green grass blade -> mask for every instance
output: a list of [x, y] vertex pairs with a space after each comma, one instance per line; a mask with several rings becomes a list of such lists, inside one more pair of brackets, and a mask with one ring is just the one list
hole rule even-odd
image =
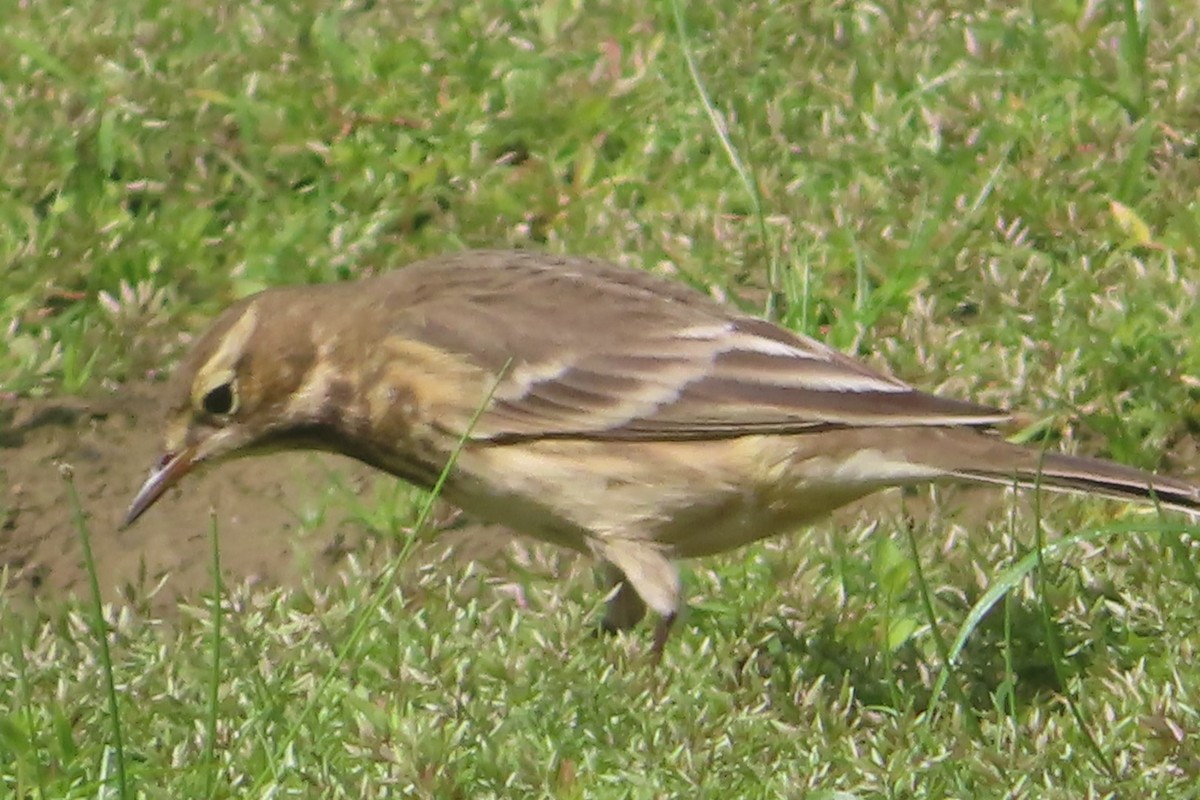
[[125, 751], [122, 733], [120, 707], [117, 696], [113, 665], [108, 638], [108, 626], [105, 620], [97, 572], [88, 529], [70, 470], [64, 469], [63, 473], [73, 520], [81, 546], [89, 587], [93, 634], [96, 640], [109, 714], [111, 745], [115, 761], [117, 796], [123, 800], [130, 797], [125, 764]]
[[219, 717], [219, 697], [221, 682], [221, 652], [223, 645], [222, 621], [224, 590], [221, 573], [219, 534], [216, 513], [210, 514], [211, 566], [213, 581], [213, 591], [211, 604], [212, 626], [210, 643], [211, 651], [211, 680], [209, 690], [205, 748], [203, 759], [204, 767], [205, 797], [216, 797], [218, 790], [217, 781], [219, 766], [216, 755], [217, 728]]

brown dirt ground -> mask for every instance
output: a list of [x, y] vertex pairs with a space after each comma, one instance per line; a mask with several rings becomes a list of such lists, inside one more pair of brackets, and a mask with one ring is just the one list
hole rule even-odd
[[[318, 525], [302, 525], [295, 509], [305, 507], [306, 494], [327, 488], [333, 471], [357, 494], [370, 493], [374, 481], [395, 481], [346, 459], [308, 454], [288, 454], [233, 462], [188, 478], [129, 529], [117, 529], [129, 502], [158, 456], [160, 428], [156, 387], [138, 385], [99, 402], [70, 399], [0, 401], [0, 570], [8, 570], [6, 593], [20, 602], [87, 596], [88, 584], [65, 473], [71, 474], [86, 519], [102, 595], [107, 600], [148, 600], [153, 613], [171, 613], [180, 598], [196, 599], [212, 586], [210, 509], [217, 514], [223, 577], [228, 582], [248, 581], [266, 586], [291, 585], [310, 575], [318, 579], [337, 569], [348, 553], [361, 551], [377, 534], [350, 517], [347, 503], [335, 503]], [[512, 538], [496, 528], [469, 527], [448, 532], [416, 558], [442, 559], [450, 546], [458, 560], [496, 560]]]

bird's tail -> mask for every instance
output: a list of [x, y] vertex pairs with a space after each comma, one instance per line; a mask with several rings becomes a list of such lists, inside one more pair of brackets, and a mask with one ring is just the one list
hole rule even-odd
[[953, 469], [952, 474], [963, 479], [988, 483], [1014, 485], [1026, 488], [1041, 488], [1053, 491], [1096, 495], [1115, 499], [1154, 504], [1188, 513], [1194, 517], [1200, 516], [1200, 484], [1148, 472], [1100, 459], [1053, 453], [1042, 453], [1013, 445], [1013, 460], [1001, 459], [993, 466], [979, 464]]

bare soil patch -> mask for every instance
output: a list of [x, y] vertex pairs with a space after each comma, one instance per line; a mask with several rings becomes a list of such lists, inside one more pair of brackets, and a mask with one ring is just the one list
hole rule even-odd
[[[327, 491], [332, 477], [358, 495], [370, 491], [375, 481], [397, 480], [342, 458], [310, 454], [288, 454], [240, 460], [189, 477], [128, 530], [117, 529], [129, 502], [159, 454], [160, 419], [155, 386], [136, 386], [99, 401], [68, 399], [4, 401], [0, 408], [0, 569], [8, 570], [7, 594], [28, 600], [49, 601], [86, 594], [88, 584], [64, 471], [72, 476], [90, 534], [102, 594], [106, 600], [148, 599], [152, 613], [170, 613], [181, 597], [194, 599], [212, 586], [210, 511], [216, 511], [223, 576], [227, 582], [249, 581], [266, 585], [293, 585], [304, 577], [337, 571], [347, 554], [373, 548], [379, 535], [349, 516], [346, 503], [332, 503], [317, 523], [301, 519], [314, 494]], [[470, 527], [443, 535], [417, 558], [444, 559], [447, 546], [454, 549], [457, 559], [489, 560], [499, 557], [511, 537], [493, 528]]]

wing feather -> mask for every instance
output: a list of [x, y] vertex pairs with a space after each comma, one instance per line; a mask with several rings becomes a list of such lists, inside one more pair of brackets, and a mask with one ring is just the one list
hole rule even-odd
[[504, 442], [544, 438], [632, 439], [713, 439], [760, 433], [794, 433], [833, 428], [893, 426], [991, 426], [1009, 418], [1005, 412], [920, 392], [819, 342], [766, 321], [742, 315], [681, 284], [641, 271], [589, 259], [506, 252], [477, 252], [426, 261], [381, 277], [380, 307], [403, 301], [405, 313], [388, 312], [401, 333], [462, 356], [482, 369], [504, 375], [472, 433], [476, 440]]
[[679, 329], [673, 337], [640, 338], [635, 349], [598, 346], [549, 365], [540, 365], [503, 382], [477, 433], [479, 438], [505, 442], [534, 438], [651, 439], [726, 438], [754, 433], [794, 433], [839, 427], [950, 425], [991, 426], [1009, 418], [1003, 411], [919, 392], [904, 383], [875, 372], [811, 340], [770, 327], [770, 337], [759, 336], [737, 319], [716, 332]]

